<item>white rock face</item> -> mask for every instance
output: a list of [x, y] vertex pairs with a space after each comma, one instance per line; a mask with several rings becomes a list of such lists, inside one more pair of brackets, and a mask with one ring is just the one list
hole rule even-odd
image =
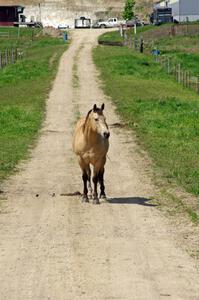
[[41, 21], [44, 26], [51, 26], [56, 27], [60, 24], [65, 24], [74, 27], [74, 19], [82, 16], [90, 18], [94, 20], [101, 18], [120, 16], [123, 9], [124, 4], [124, 0], [39, 0], [31, 0], [33, 1], [23, 0], [19, 1], [13, 0], [8, 1], [0, 0], [0, 5], [4, 3], [9, 4], [21, 5], [25, 6], [24, 14], [27, 18], [27, 21], [34, 20]]

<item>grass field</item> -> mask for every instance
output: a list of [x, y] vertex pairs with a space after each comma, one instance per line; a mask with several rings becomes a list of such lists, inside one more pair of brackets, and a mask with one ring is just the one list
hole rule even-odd
[[[122, 42], [123, 40], [123, 39], [120, 34], [119, 31], [120, 30], [115, 30], [117, 31], [114, 31], [102, 34], [99, 38], [99, 42], [100, 41], [104, 42], [103, 41], [107, 42], [105, 41], [118, 42]], [[142, 31], [143, 32], [150, 30], [154, 28], [154, 26], [150, 25], [142, 27], [137, 27], [137, 32], [139, 35]], [[134, 32], [132, 28], [132, 37]]]
[[[199, 76], [199, 35], [194, 35], [192, 36], [180, 36], [168, 37], [155, 40], [153, 47], [157, 47], [160, 51], [162, 56], [166, 55], [167, 57], [171, 58], [170, 64], [181, 64], [181, 68], [187, 71], [190, 71], [192, 76]], [[107, 41], [116, 42], [122, 42], [123, 40], [118, 31], [109, 32], [104, 34], [100, 36], [99, 40], [107, 42]], [[156, 30], [157, 27], [151, 26], [146, 26], [137, 28], [138, 37], [143, 33], [147, 31], [151, 32]], [[148, 45], [146, 50], [146, 54], [151, 54], [151, 48], [149, 50]], [[169, 26], [166, 24], [167, 25], [162, 26], [165, 28]], [[132, 35], [132, 39], [133, 37], [135, 35]], [[151, 42], [149, 45], [151, 47]]]
[[193, 76], [198, 76], [199, 74], [199, 36], [178, 36], [180, 37], [176, 37], [164, 38], [156, 41], [156, 47], [161, 50], [161, 54], [171, 58], [173, 62], [175, 62], [180, 63], [182, 68], [188, 71], [190, 71]]
[[[23, 29], [21, 33], [21, 42], [20, 46], [24, 49], [26, 53], [24, 58], [13, 65], [9, 65], [0, 72], [0, 157], [0, 181], [7, 177], [10, 173], [14, 171], [17, 164], [21, 159], [25, 159], [28, 155], [29, 148], [34, 144], [44, 116], [45, 110], [45, 102], [54, 77], [57, 69], [59, 58], [67, 46], [61, 39], [46, 37], [35, 38], [32, 42], [30, 29]], [[1, 49], [5, 46], [14, 46], [20, 42], [15, 38], [1, 38]], [[13, 28], [13, 36], [17, 29]]]
[[181, 186], [187, 191], [199, 196], [199, 97], [196, 93], [182, 87], [163, 71], [159, 65], [153, 62], [151, 57], [136, 53], [131, 49], [123, 47], [97, 46], [93, 53], [94, 61], [101, 72], [105, 93], [111, 97], [116, 105], [119, 112], [128, 126], [136, 130], [138, 136], [143, 146], [147, 150], [151, 157], [156, 168], [165, 179], [169, 182], [174, 182]]
[[[0, 27], [0, 49], [2, 50], [8, 48], [15, 48], [17, 47], [22, 48], [29, 47], [34, 39], [38, 39], [36, 37], [39, 33], [41, 30], [42, 29], [32, 28], [18, 28], [20, 29], [13, 27]], [[8, 35], [8, 37], [6, 36], [4, 36], [4, 34]]]

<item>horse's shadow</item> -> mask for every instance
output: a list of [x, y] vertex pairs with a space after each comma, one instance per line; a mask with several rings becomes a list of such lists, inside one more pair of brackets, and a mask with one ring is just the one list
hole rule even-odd
[[151, 207], [155, 207], [158, 205], [151, 203], [150, 204], [151, 199], [140, 197], [127, 197], [123, 198], [111, 198], [107, 201], [111, 204], [134, 204]]

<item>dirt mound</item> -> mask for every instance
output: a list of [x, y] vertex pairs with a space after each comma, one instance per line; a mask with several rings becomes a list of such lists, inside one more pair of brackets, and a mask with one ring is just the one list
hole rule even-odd
[[48, 36], [54, 37], [58, 37], [62, 36], [62, 33], [60, 29], [57, 29], [51, 26], [49, 26], [44, 28], [43, 28], [41, 32], [40, 31], [39, 35]]

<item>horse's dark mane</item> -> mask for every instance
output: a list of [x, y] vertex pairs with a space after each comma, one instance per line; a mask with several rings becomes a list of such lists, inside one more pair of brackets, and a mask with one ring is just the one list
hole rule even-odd
[[87, 114], [83, 127], [83, 132], [85, 130], [86, 124], [88, 120], [89, 116], [92, 111], [92, 108]]

